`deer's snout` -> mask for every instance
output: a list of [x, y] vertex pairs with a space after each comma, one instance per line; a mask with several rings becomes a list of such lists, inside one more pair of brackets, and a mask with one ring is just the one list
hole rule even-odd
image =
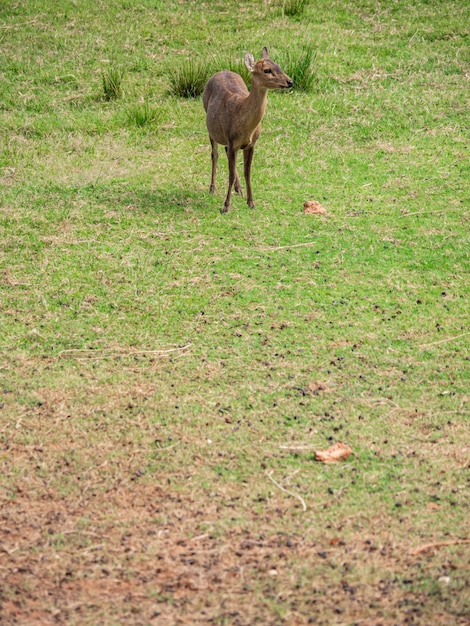
[[288, 78], [287, 77], [286, 84], [286, 88], [292, 88], [294, 83], [293, 83], [292, 79]]

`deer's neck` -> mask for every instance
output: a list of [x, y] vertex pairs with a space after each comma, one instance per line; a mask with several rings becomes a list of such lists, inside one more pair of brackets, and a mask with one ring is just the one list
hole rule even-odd
[[245, 110], [245, 119], [250, 122], [250, 126], [255, 129], [261, 121], [266, 111], [267, 99], [267, 89], [258, 86], [253, 82], [250, 94], [246, 99], [244, 104]]

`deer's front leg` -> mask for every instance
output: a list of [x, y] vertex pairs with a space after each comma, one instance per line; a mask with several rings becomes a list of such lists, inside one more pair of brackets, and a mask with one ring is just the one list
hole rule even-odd
[[246, 184], [247, 198], [247, 203], [250, 208], [255, 208], [253, 197], [251, 185], [251, 168], [253, 160], [254, 152], [254, 146], [250, 146], [244, 150], [244, 175]]
[[[235, 166], [235, 171], [234, 188], [236, 193], [242, 196], [243, 196], [243, 191], [238, 174], [238, 173]], [[225, 149], [228, 157], [228, 148], [226, 147]]]

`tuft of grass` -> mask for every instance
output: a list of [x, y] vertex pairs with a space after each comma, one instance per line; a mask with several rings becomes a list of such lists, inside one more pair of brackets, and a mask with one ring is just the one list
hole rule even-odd
[[301, 52], [288, 50], [285, 65], [285, 71], [292, 79], [294, 83], [294, 88], [299, 91], [308, 92], [313, 90], [316, 82], [316, 77], [315, 68], [317, 56], [317, 52], [311, 44], [304, 44], [300, 51]]
[[284, 16], [293, 17], [301, 15], [308, 3], [308, 0], [280, 0], [282, 8], [282, 14], [284, 18]]
[[196, 98], [203, 93], [205, 85], [211, 74], [211, 68], [201, 60], [196, 58], [189, 58], [180, 65], [175, 68], [170, 70], [169, 76], [170, 84], [170, 93], [175, 96], [189, 99]]
[[124, 76], [124, 72], [120, 68], [114, 67], [109, 68], [109, 69], [102, 71], [102, 98], [106, 101], [116, 100], [122, 97], [122, 83]]
[[138, 103], [128, 107], [126, 111], [126, 118], [129, 125], [139, 127], [157, 124], [161, 118], [161, 111], [147, 102], [142, 103]]

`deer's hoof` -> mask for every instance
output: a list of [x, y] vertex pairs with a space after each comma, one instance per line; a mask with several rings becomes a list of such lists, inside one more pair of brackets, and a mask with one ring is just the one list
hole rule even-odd
[[221, 210], [221, 212], [222, 214], [230, 212], [229, 211], [229, 209], [230, 207], [226, 205], [225, 204]]
[[255, 208], [255, 204], [253, 200], [249, 200], [247, 203], [249, 207], [250, 208], [254, 209]]

